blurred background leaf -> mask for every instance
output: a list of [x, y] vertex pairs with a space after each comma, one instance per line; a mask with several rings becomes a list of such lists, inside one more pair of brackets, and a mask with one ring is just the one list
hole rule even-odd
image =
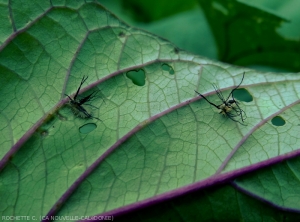
[[[300, 7], [300, 2], [295, 0], [285, 2], [277, 0], [273, 1], [250, 1], [222, 0], [208, 1], [204, 0], [194, 1], [181, 1], [181, 4], [175, 3], [171, 5], [173, 13], [168, 12], [168, 7], [164, 7], [156, 12], [153, 10], [168, 2], [155, 0], [151, 2], [151, 7], [142, 1], [132, 3], [132, 4], [118, 0], [112, 1], [102, 0], [101, 2], [130, 24], [134, 26], [142, 28], [165, 38], [176, 44], [179, 47], [196, 54], [221, 61], [233, 64], [252, 68], [263, 71], [298, 71], [300, 67], [300, 26], [300, 16], [297, 9]], [[153, 11], [153, 16], [148, 16], [147, 23], [145, 23], [144, 15]], [[149, 8], [154, 9], [148, 11]]]

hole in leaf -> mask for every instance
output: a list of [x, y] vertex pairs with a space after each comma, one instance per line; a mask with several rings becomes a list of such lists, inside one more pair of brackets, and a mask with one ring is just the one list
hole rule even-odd
[[144, 86], [145, 84], [145, 73], [143, 69], [139, 70], [135, 70], [127, 72], [126, 75], [129, 79], [131, 79], [134, 84], [140, 86]]
[[173, 75], [175, 73], [173, 69], [170, 65], [166, 64], [162, 64], [161, 66], [164, 71], [168, 71], [169, 73], [169, 74]]
[[174, 48], [174, 53], [177, 54], [179, 53], [179, 48], [174, 47], [176, 48]]
[[236, 89], [233, 93], [234, 98], [235, 98], [240, 101], [249, 102], [253, 101], [253, 97], [252, 96], [249, 92], [249, 91], [243, 88], [239, 88], [241, 89]]
[[92, 131], [97, 128], [97, 125], [94, 123], [88, 123], [84, 125], [83, 124], [80, 128], [79, 126], [79, 132], [83, 134], [87, 134], [91, 132]]
[[271, 121], [273, 125], [277, 126], [281, 126], [285, 125], [286, 121], [281, 117], [279, 116], [275, 116], [277, 117], [274, 117]]

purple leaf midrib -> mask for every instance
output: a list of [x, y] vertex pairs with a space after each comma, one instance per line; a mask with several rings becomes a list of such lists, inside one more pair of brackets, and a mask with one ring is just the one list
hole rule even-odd
[[217, 171], [216, 174], [218, 174], [222, 172], [232, 157], [245, 141], [258, 129], [268, 122], [268, 121], [282, 113], [293, 106], [297, 105], [300, 101], [300, 100], [298, 100], [288, 105], [271, 115], [261, 121], [252, 128], [240, 141], [234, 148], [226, 158], [221, 165]]
[[[221, 170], [223, 170], [230, 159], [233, 155], [252, 133], [272, 118], [282, 112], [294, 105], [300, 102], [297, 101], [285, 107], [279, 111], [265, 119], [252, 128], [252, 130], [243, 137], [233, 150], [227, 157], [216, 173], [216, 174], [206, 179], [163, 194], [126, 206], [118, 208], [114, 211], [110, 211], [104, 214], [107, 215], [111, 215], [116, 213], [120, 213], [129, 209], [134, 210], [138, 207], [143, 206], [147, 206], [154, 203], [159, 202], [191, 192], [199, 189], [203, 189], [210, 186], [228, 181], [246, 173], [248, 173], [273, 164], [275, 164], [284, 160], [295, 157], [300, 154], [300, 150], [294, 151], [288, 154], [284, 154], [249, 166], [236, 170], [226, 173], [220, 174]], [[143, 121], [121, 138], [114, 144], [102, 155], [79, 177], [54, 205], [47, 215], [49, 217], [55, 215], [59, 209], [55, 206], [61, 206], [71, 195], [78, 187], [102, 162], [108, 156], [120, 146], [124, 142], [134, 134], [146, 126], [144, 124], [148, 124], [169, 113], [181, 107], [185, 106], [202, 98], [198, 96], [180, 103], [162, 112], [151, 117], [147, 120]], [[225, 88], [221, 91], [230, 89], [235, 86]], [[214, 92], [210, 92], [205, 95], [216, 93]]]
[[[254, 164], [229, 172], [221, 174], [216, 174], [204, 180], [188, 185], [182, 187], [144, 200], [131, 204], [109, 211], [96, 215], [94, 216], [108, 216], [112, 215], [115, 217], [130, 213], [135, 211], [155, 205], [190, 193], [211, 187], [212, 186], [223, 184], [233, 180], [241, 176], [255, 171], [264, 168], [298, 156], [300, 156], [300, 148], [287, 154], [280, 155], [258, 163]], [[83, 221], [94, 221], [92, 220], [80, 220]]]

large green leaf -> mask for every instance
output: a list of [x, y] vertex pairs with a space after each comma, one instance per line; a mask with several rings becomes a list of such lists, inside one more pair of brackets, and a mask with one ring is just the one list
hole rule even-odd
[[[222, 220], [230, 210], [230, 220], [263, 220], [267, 213], [268, 218], [286, 217], [294, 219], [296, 215], [282, 212], [286, 210], [299, 212], [299, 159], [288, 160], [298, 155], [300, 145], [299, 136], [299, 75], [288, 73], [284, 74], [262, 73], [209, 60], [187, 53], [165, 40], [146, 32], [127, 26], [96, 2], [88, 3], [84, 1], [32, 1], [28, 3], [14, 1], [1, 7], [4, 14], [1, 19], [2, 29], [0, 59], [1, 123], [0, 202], [1, 220], [10, 220], [24, 214], [32, 219], [47, 220], [53, 215], [60, 216], [57, 220], [71, 221], [98, 214], [118, 216], [125, 213], [130, 219], [132, 211], [139, 211], [133, 215], [146, 220], [143, 216], [166, 209], [164, 214], [154, 216], [164, 222], [166, 218], [189, 220], [200, 218], [208, 220]], [[197, 90], [213, 102], [221, 104], [211, 83], [216, 83], [226, 97], [240, 82], [245, 71], [245, 78], [236, 97], [244, 91], [253, 101], [239, 103], [248, 116], [245, 126], [224, 117], [193, 91]], [[64, 94], [74, 96], [83, 76], [89, 76], [80, 93], [81, 97], [95, 91], [104, 97], [93, 100], [91, 104], [100, 109], [93, 109], [93, 115], [101, 120], [76, 117], [67, 104], [69, 99]], [[88, 133], [83, 130], [88, 122], [97, 127]], [[231, 182], [231, 186], [227, 185], [217, 189], [211, 187], [221, 182]], [[284, 120], [282, 127], [272, 121], [276, 117]], [[249, 206], [254, 213], [249, 215]]]

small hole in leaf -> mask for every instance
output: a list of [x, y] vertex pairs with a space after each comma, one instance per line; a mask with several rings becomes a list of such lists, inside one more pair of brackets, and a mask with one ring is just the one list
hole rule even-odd
[[285, 125], [286, 121], [281, 117], [279, 116], [275, 116], [277, 117], [274, 117], [271, 121], [273, 125], [277, 126], [281, 126]]
[[234, 98], [235, 98], [240, 101], [249, 102], [253, 101], [253, 97], [252, 96], [249, 92], [249, 91], [243, 88], [238, 89], [234, 90], [233, 94]]
[[161, 66], [164, 71], [168, 71], [169, 73], [169, 74], [173, 75], [175, 73], [173, 69], [170, 65], [166, 64], [162, 64]]
[[79, 128], [79, 132], [83, 134], [87, 134], [96, 129], [97, 127], [98, 126], [94, 123], [88, 123], [84, 125], [83, 125]]
[[174, 48], [174, 53], [177, 54], [179, 53], [179, 48], [174, 47], [176, 48]]
[[136, 70], [127, 72], [126, 75], [129, 79], [131, 79], [134, 84], [140, 86], [144, 86], [145, 84], [145, 73], [143, 69], [139, 70]]

